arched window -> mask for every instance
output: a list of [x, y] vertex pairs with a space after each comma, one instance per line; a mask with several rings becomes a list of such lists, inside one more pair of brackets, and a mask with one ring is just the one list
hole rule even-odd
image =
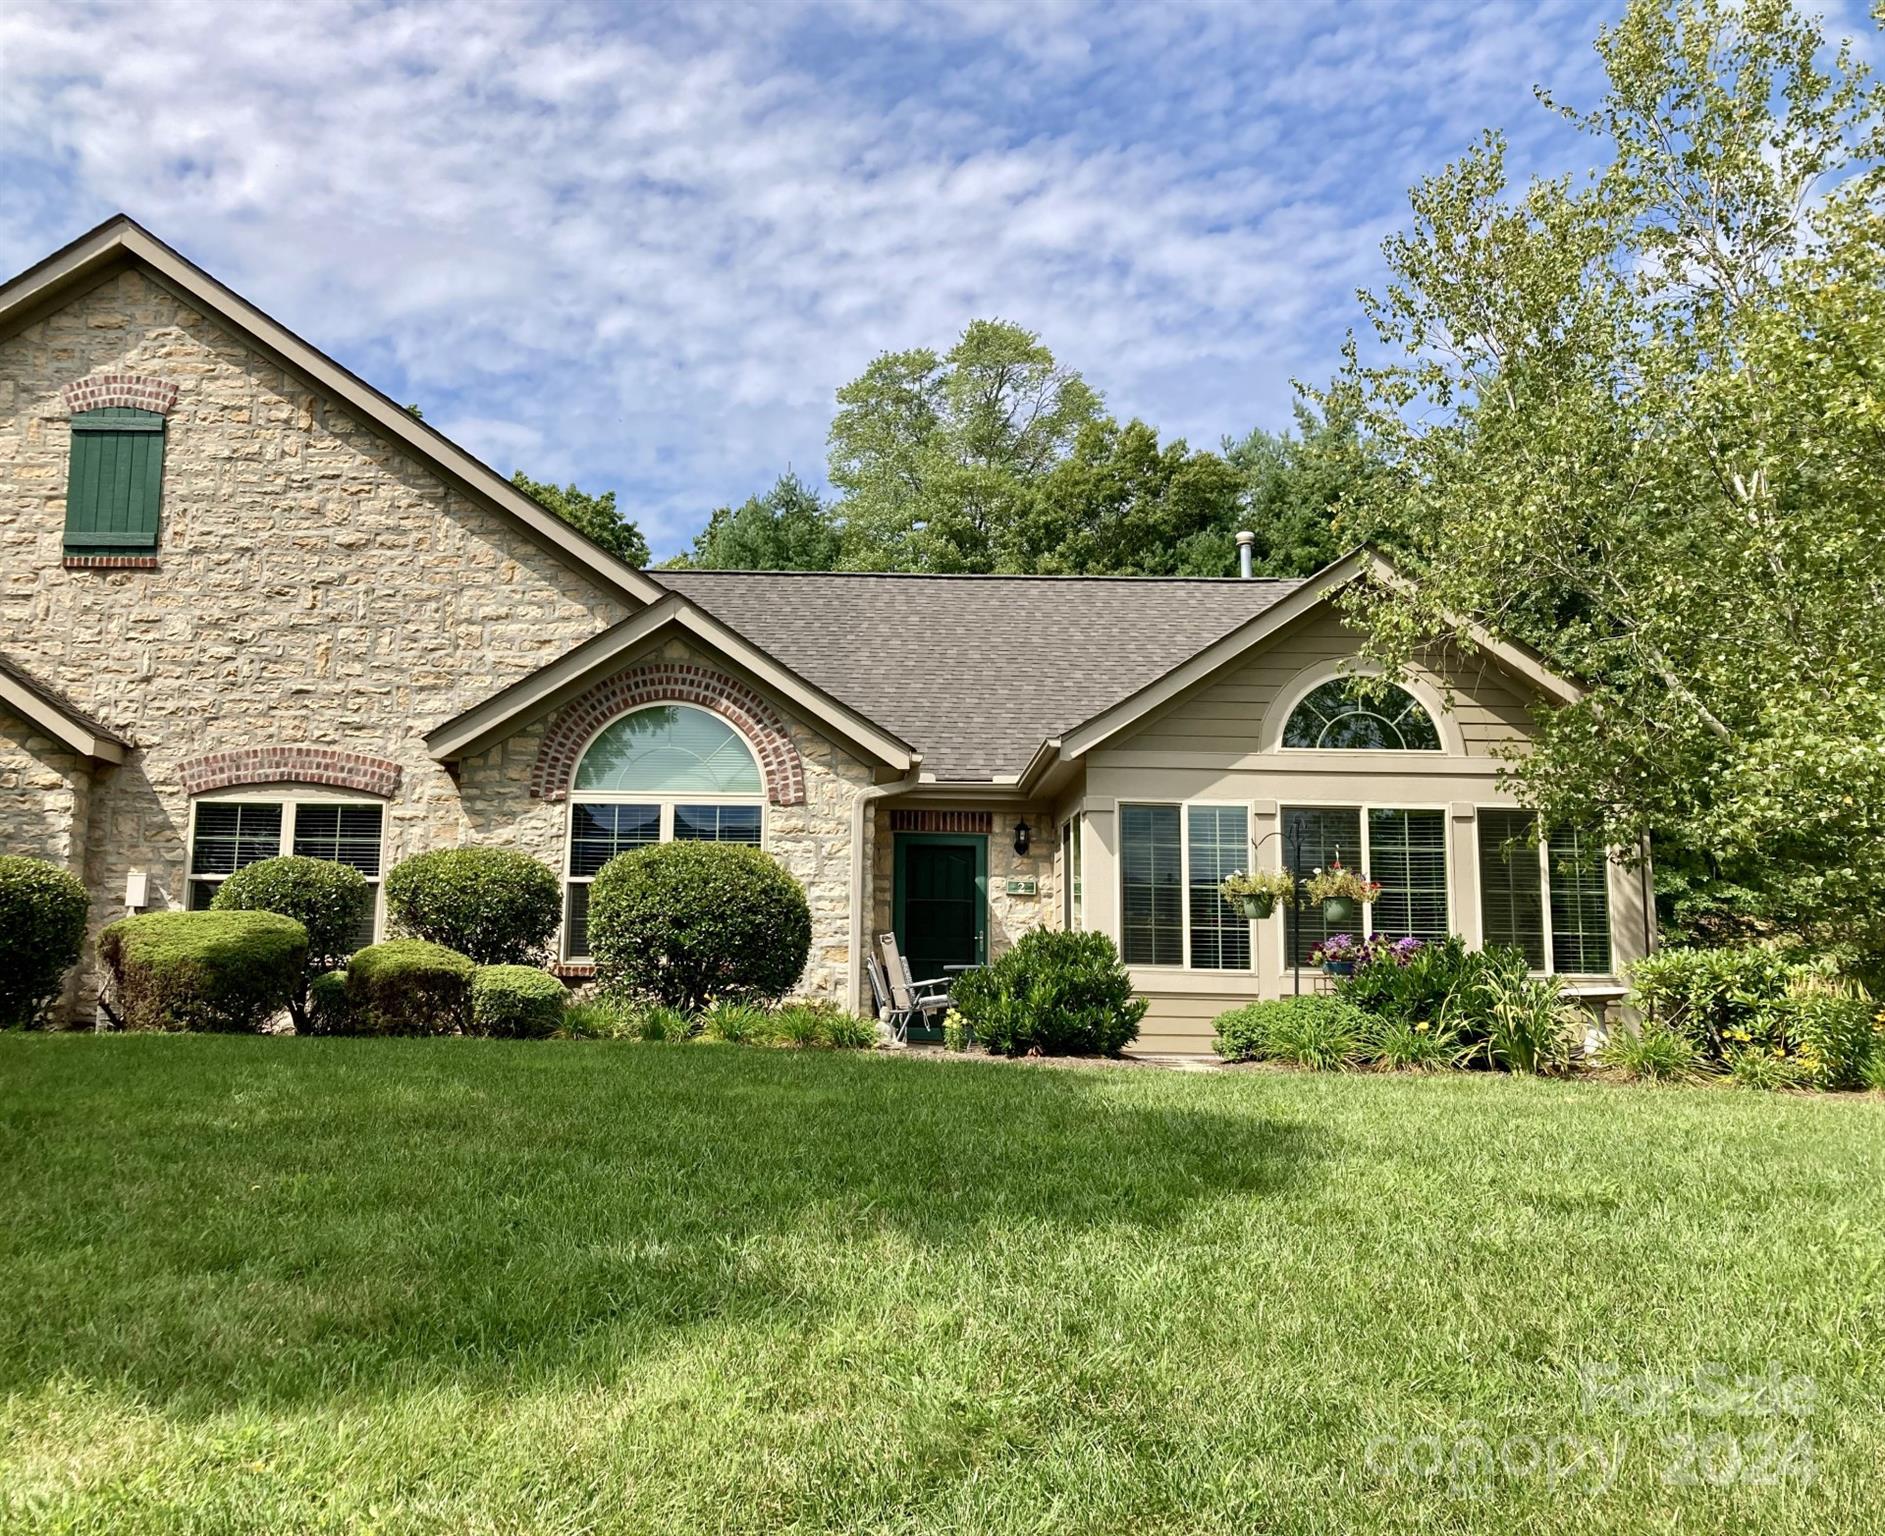
[[574, 781], [575, 791], [651, 792], [664, 793], [698, 792], [763, 795], [763, 785], [758, 764], [744, 740], [719, 716], [685, 705], [664, 705], [639, 710], [614, 721], [595, 737], [579, 764]]
[[618, 854], [640, 846], [671, 840], [724, 841], [760, 845], [765, 791], [760, 766], [745, 739], [718, 715], [686, 704], [649, 706], [614, 720], [594, 738], [578, 764], [571, 789], [564, 946], [566, 958], [586, 959], [589, 885], [601, 867]]
[[1408, 691], [1393, 684], [1374, 682], [1364, 694], [1355, 679], [1337, 677], [1314, 688], [1295, 706], [1285, 726], [1281, 744], [1288, 748], [1387, 751], [1439, 751], [1443, 748], [1433, 719]]

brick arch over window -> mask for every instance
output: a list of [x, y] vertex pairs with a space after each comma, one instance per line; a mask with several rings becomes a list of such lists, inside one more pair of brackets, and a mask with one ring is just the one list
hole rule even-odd
[[179, 392], [179, 384], [153, 377], [121, 372], [101, 372], [64, 386], [61, 393], [72, 415], [108, 407], [134, 408], [167, 415], [174, 406]]
[[285, 745], [239, 749], [208, 754], [183, 762], [180, 770], [185, 791], [191, 795], [250, 784], [296, 783], [351, 790], [388, 798], [396, 794], [403, 770], [393, 761], [333, 748], [304, 745]]
[[682, 702], [706, 709], [728, 721], [750, 745], [766, 779], [768, 800], [774, 805], [793, 806], [805, 803], [803, 763], [779, 714], [755, 692], [729, 677], [705, 667], [664, 662], [631, 669], [600, 682], [555, 714], [539, 747], [531, 785], [531, 796], [548, 801], [566, 800], [580, 753], [605, 723], [641, 707]]

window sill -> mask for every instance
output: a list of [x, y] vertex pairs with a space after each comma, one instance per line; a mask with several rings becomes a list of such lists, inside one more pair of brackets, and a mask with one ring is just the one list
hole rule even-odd
[[63, 568], [69, 570], [159, 570], [159, 560], [156, 554], [81, 554], [66, 552], [63, 557]]

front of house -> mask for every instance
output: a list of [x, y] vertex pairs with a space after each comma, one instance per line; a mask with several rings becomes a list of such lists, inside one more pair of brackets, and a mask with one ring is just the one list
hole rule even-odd
[[[50, 858], [79, 872], [93, 895], [92, 931], [131, 910], [204, 905], [233, 868], [283, 851], [343, 860], [378, 882], [399, 859], [436, 846], [503, 843], [549, 862], [566, 882], [560, 963], [583, 975], [588, 881], [615, 852], [672, 837], [752, 842], [774, 854], [807, 888], [815, 933], [802, 991], [869, 1011], [865, 958], [876, 935], [894, 930], [920, 976], [990, 959], [1028, 928], [1073, 926], [1112, 935], [1149, 1003], [1141, 1049], [1208, 1049], [1211, 1016], [1233, 1002], [1288, 991], [1322, 930], [1318, 914], [1246, 921], [1216, 895], [1232, 870], [1347, 863], [1386, 886], [1362, 922], [1375, 932], [1522, 944], [1537, 967], [1596, 1000], [1616, 994], [1619, 968], [1655, 941], [1646, 870], [1582, 859], [1568, 830], [1538, 848], [1498, 776], [1500, 750], [1526, 740], [1536, 711], [1576, 696], [1531, 657], [1503, 645], [1434, 655], [1387, 704], [1355, 705], [1340, 682], [1359, 644], [1329, 602], [1372, 558], [1358, 554], [1307, 581], [969, 577], [638, 571], [620, 564], [427, 426], [125, 219], [114, 219], [0, 289], [0, 851]], [[89, 1023], [98, 990], [89, 945], [63, 1012]]]

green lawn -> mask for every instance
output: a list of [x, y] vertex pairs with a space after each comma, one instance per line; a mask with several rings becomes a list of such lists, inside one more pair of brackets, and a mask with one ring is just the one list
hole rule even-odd
[[[1885, 1529], [1885, 1106], [1875, 1099], [1819, 1100], [1496, 1079], [1076, 1071], [690, 1046], [0, 1036], [0, 1530], [21, 1531], [1412, 1531], [1856, 1531]], [[1726, 1403], [1711, 1371], [1758, 1375], [1771, 1365], [1814, 1384], [1787, 1404]], [[1664, 1397], [1627, 1406], [1589, 1384], [1646, 1372], [1675, 1379]]]

